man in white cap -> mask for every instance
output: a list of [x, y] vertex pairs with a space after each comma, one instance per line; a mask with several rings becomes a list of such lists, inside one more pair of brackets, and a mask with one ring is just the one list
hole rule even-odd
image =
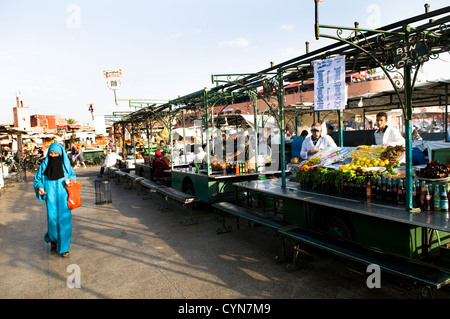
[[331, 147], [337, 147], [337, 146], [333, 139], [328, 135], [322, 135], [322, 127], [320, 123], [314, 123], [311, 128], [311, 135], [304, 140], [300, 154], [301, 158], [307, 159], [311, 157], [326, 148]]

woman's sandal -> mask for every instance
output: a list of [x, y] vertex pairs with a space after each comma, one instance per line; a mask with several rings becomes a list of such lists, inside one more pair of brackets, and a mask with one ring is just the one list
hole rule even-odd
[[62, 253], [61, 255], [64, 259], [65, 258], [69, 256], [69, 252], [64, 252], [66, 253]]
[[56, 254], [57, 253], [56, 248], [57, 250], [57, 244], [52, 242], [51, 245], [51, 252], [52, 254]]

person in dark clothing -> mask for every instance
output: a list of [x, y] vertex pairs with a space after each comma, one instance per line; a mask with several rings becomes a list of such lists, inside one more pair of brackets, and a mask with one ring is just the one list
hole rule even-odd
[[159, 149], [155, 153], [155, 157], [152, 162], [151, 171], [152, 175], [152, 179], [156, 179], [166, 177], [170, 177], [171, 175], [171, 169], [169, 160], [165, 156], [165, 152], [162, 153]]

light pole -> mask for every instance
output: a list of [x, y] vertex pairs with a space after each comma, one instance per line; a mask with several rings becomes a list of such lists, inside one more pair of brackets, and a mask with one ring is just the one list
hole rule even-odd
[[88, 110], [91, 114], [92, 120], [94, 120], [94, 116], [93, 114], [94, 110], [93, 106], [95, 105], [91, 103], [92, 104], [88, 104]]

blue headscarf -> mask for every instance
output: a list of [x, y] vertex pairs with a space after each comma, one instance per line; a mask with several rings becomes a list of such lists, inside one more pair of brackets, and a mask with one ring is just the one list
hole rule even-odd
[[68, 175], [70, 174], [72, 170], [71, 166], [70, 161], [62, 145], [54, 142], [50, 146], [46, 157], [42, 163], [41, 165], [42, 167], [42, 172], [45, 172], [49, 162], [49, 155], [48, 155], [51, 151], [55, 151], [56, 152], [60, 155], [61, 159], [62, 166], [65, 174]]

